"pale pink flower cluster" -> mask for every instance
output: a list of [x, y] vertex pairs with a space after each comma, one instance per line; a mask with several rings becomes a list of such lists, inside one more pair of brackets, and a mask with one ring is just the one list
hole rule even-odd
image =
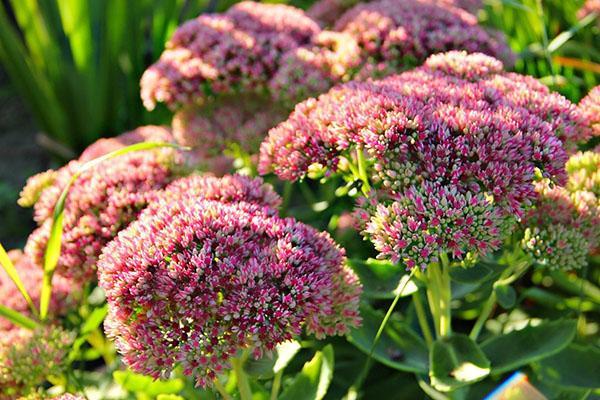
[[42, 384], [48, 376], [58, 376], [64, 371], [67, 355], [74, 339], [73, 334], [59, 327], [51, 326], [43, 326], [32, 331], [20, 328], [6, 332], [0, 337], [0, 398], [13, 399], [29, 393], [36, 386]]
[[600, 237], [600, 199], [598, 190], [600, 186], [600, 153], [592, 152], [586, 152], [573, 155], [567, 163], [567, 169], [569, 176], [567, 183], [564, 187], [550, 185], [547, 181], [540, 182], [536, 187], [539, 196], [534, 208], [524, 217], [523, 224], [526, 229], [523, 241], [524, 250], [532, 255], [538, 263], [553, 268], [569, 269], [580, 268], [587, 265], [587, 256], [591, 253], [598, 253]]
[[280, 107], [274, 106], [265, 106], [264, 99], [256, 96], [241, 95], [234, 98], [221, 99], [206, 107], [191, 106], [183, 108], [175, 113], [172, 123], [173, 134], [176, 142], [182, 145], [191, 147], [192, 151], [188, 153], [188, 164], [193, 166], [202, 168], [218, 175], [222, 175], [231, 170], [234, 156], [231, 152], [236, 148], [243, 153], [252, 155], [256, 154], [262, 140], [269, 129], [284, 119], [286, 115]]
[[329, 335], [343, 334], [360, 323], [358, 304], [361, 287], [355, 274], [344, 265], [344, 253], [329, 236], [297, 221], [278, 217], [275, 207], [280, 201], [271, 188], [258, 179], [230, 176], [222, 179], [193, 177], [174, 182], [159, 199], [144, 211], [138, 220], [122, 231], [104, 250], [99, 263], [100, 285], [105, 289], [110, 309], [105, 326], [107, 334], [114, 339], [125, 362], [135, 371], [157, 377], [166, 376], [177, 366], [181, 366], [184, 373], [193, 376], [199, 385], [207, 385], [228, 367], [228, 360], [243, 349], [250, 349], [256, 358], [274, 349], [277, 344], [299, 335], [303, 329], [319, 338]]
[[[600, 136], [600, 85], [593, 88], [580, 102], [578, 106], [583, 113], [588, 117], [589, 125], [591, 127], [593, 136]], [[599, 3], [599, 9], [600, 7], [600, 0]]]

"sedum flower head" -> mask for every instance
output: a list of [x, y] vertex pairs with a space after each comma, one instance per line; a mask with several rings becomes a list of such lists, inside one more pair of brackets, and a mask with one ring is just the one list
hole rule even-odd
[[[600, 84], [591, 90], [580, 102], [578, 106], [583, 113], [587, 116], [589, 125], [592, 131], [593, 136], [600, 136]], [[600, 1], [598, 1], [598, 13], [600, 17]]]
[[426, 59], [428, 55], [451, 50], [464, 50], [468, 52], [479, 52], [508, 61], [512, 61], [512, 55], [503, 38], [496, 32], [492, 33], [479, 26], [476, 17], [467, 11], [456, 6], [455, 1], [425, 0], [408, 1], [404, 0], [378, 0], [367, 3], [359, 3], [341, 16], [335, 25], [335, 30], [349, 34], [356, 39], [369, 62], [391, 64], [404, 68], [417, 65]]
[[[80, 281], [91, 279], [95, 276], [97, 258], [103, 246], [114, 237], [119, 230], [127, 226], [158, 192], [168, 184], [180, 170], [179, 154], [172, 149], [164, 150], [161, 149], [128, 153], [99, 164], [83, 172], [71, 186], [65, 204], [61, 253], [56, 272], [62, 275]], [[41, 265], [50, 233], [54, 208], [61, 194], [73, 175], [84, 163], [76, 159], [53, 173], [53, 185], [39, 186], [35, 177], [30, 180], [23, 192], [31, 192], [32, 182], [35, 188], [42, 188], [34, 205], [34, 218], [39, 226], [30, 236], [24, 251], [37, 264]], [[96, 146], [93, 152], [84, 152], [84, 160], [93, 153], [99, 155], [108, 149], [102, 142], [102, 146]], [[125, 145], [112, 143], [109, 147]]]
[[[357, 310], [361, 288], [355, 275], [344, 264], [344, 253], [328, 235], [294, 220], [279, 218], [272, 206], [277, 203], [261, 181], [246, 181], [245, 190], [235, 191], [236, 195], [213, 196], [207, 199], [194, 193], [203, 193], [201, 178], [193, 178], [180, 186], [185, 189], [179, 194], [176, 189], [177, 182], [165, 192], [167, 196], [152, 204], [143, 214], [104, 249], [99, 265], [100, 285], [106, 290], [109, 307], [109, 315], [105, 324], [107, 334], [116, 340], [116, 345], [125, 362], [135, 371], [158, 377], [167, 375], [178, 365], [201, 385], [207, 385], [228, 366], [228, 360], [242, 349], [251, 349], [256, 357], [272, 350], [278, 344], [300, 334], [304, 328], [318, 337], [345, 333], [360, 322]], [[263, 188], [247, 199], [237, 199], [248, 187]], [[213, 193], [230, 191], [226, 180], [222, 188], [215, 186]], [[190, 191], [189, 185], [198, 181], [198, 188]]]
[[44, 382], [47, 376], [61, 374], [65, 367], [66, 357], [74, 338], [72, 334], [59, 327], [51, 326], [45, 326], [32, 331], [20, 328], [5, 332], [0, 339], [0, 397], [13, 398], [19, 395], [28, 394], [35, 386]]
[[[581, 19], [593, 13], [600, 17], [600, 0], [586, 0], [583, 5], [579, 10], [577, 14], [577, 18]], [[600, 22], [599, 25], [600, 27]]]
[[423, 269], [432, 262], [438, 262], [438, 255], [442, 252], [452, 255], [456, 259], [462, 259], [467, 253], [483, 255], [498, 248], [501, 242], [502, 226], [503, 220], [497, 208], [481, 194], [475, 196], [470, 192], [464, 194], [453, 188], [438, 185], [424, 184], [420, 187], [411, 187], [392, 201], [380, 201], [375, 210], [367, 211], [367, 220], [363, 233], [374, 245], [381, 257], [389, 258], [394, 263], [402, 261], [410, 270], [417, 265]]
[[584, 191], [592, 192], [596, 197], [600, 198], [600, 148], [593, 151], [580, 152], [570, 157], [566, 165], [568, 176], [567, 188], [569, 192]]
[[[262, 144], [259, 168], [261, 173], [274, 172], [282, 179], [295, 180], [320, 169], [327, 174], [338, 172], [357, 179], [358, 151], [365, 155], [365, 175], [358, 183], [366, 179], [375, 189], [358, 208], [367, 208], [360, 214], [365, 235], [372, 240], [383, 256], [420, 265], [432, 261], [436, 251], [447, 251], [460, 259], [470, 252], [481, 254], [498, 246], [500, 238], [510, 229], [510, 215], [521, 216], [536, 197], [535, 182], [537, 173], [563, 184], [565, 180], [564, 164], [568, 158], [562, 144], [570, 135], [580, 131], [582, 119], [575, 106], [561, 96], [551, 93], [535, 80], [515, 74], [503, 72], [500, 62], [486, 55], [452, 52], [430, 57], [422, 67], [378, 81], [352, 82], [334, 88], [317, 99], [309, 99], [298, 105], [288, 119], [270, 131], [269, 136]], [[430, 234], [427, 219], [412, 203], [417, 199], [435, 210], [440, 209], [442, 199], [448, 203], [447, 220], [437, 229], [457, 235], [458, 241]], [[460, 215], [482, 225], [481, 232], [461, 230], [451, 219]], [[411, 229], [407, 224], [412, 217], [427, 228], [416, 229], [420, 238], [405, 239]], [[465, 215], [456, 212], [472, 201], [474, 208]], [[427, 256], [416, 257], [417, 250]]]
[[221, 175], [231, 170], [234, 156], [226, 152], [232, 150], [233, 146], [238, 146], [239, 150], [247, 154], [256, 154], [262, 141], [269, 129], [285, 118], [285, 114], [280, 107], [274, 106], [262, 96], [238, 96], [234, 98], [223, 99], [215, 102], [209, 107], [188, 106], [183, 108], [175, 113], [172, 123], [174, 137], [177, 143], [193, 148], [189, 157], [194, 159], [187, 164], [201, 167], [216, 174]]
[[567, 226], [554, 224], [543, 228], [531, 227], [526, 229], [524, 235], [522, 242], [523, 248], [527, 254], [531, 255], [536, 261], [541, 266], [553, 269], [561, 269], [566, 270], [579, 269], [587, 264], [587, 256], [589, 252], [589, 244], [580, 231], [575, 228]]
[[237, 91], [248, 92], [260, 91], [266, 87], [268, 81], [277, 70], [282, 55], [286, 52], [308, 43], [313, 35], [320, 31], [318, 25], [300, 10], [290, 6], [258, 3], [246, 1], [236, 4], [223, 14], [205, 14], [180, 26], [167, 44], [167, 48], [158, 61], [145, 72], [141, 80], [142, 98], [147, 109], [153, 109], [158, 102], [162, 102], [172, 109], [177, 109], [182, 106], [202, 103], [208, 95], [230, 94]]
[[[598, 195], [594, 190], [598, 189], [597, 176], [598, 164], [598, 153], [586, 152], [573, 155], [567, 164], [569, 178], [565, 187], [551, 185], [546, 181], [539, 182], [536, 187], [538, 198], [533, 209], [529, 211], [523, 221], [525, 232], [523, 242], [523, 248], [539, 263], [548, 267], [568, 269], [579, 268], [587, 264], [587, 254], [592, 253], [597, 253], [600, 249], [598, 244], [600, 240], [600, 201]], [[590, 172], [592, 166], [595, 170]]]
[[[40, 265], [36, 264], [29, 257], [19, 250], [11, 250], [8, 254], [10, 259], [14, 265], [25, 288], [32, 299], [34, 305], [39, 306], [40, 294], [42, 283], [43, 271]], [[54, 275], [53, 280], [52, 295], [49, 306], [49, 313], [51, 320], [66, 313], [77, 296], [76, 290], [73, 286], [72, 282], [62, 277]], [[0, 268], [0, 297], [2, 305], [8, 307], [29, 317], [33, 317], [27, 303], [13, 282], [6, 273], [3, 268]], [[19, 328], [0, 316], [0, 333], [5, 333]]]
[[308, 97], [314, 96], [324, 92], [337, 83], [349, 80], [353, 73], [361, 64], [360, 50], [356, 41], [349, 34], [329, 31], [324, 31], [314, 37], [312, 46], [300, 47], [288, 52], [282, 57], [281, 66], [270, 82], [269, 86], [273, 95], [276, 99], [284, 101], [288, 104], [294, 104]]

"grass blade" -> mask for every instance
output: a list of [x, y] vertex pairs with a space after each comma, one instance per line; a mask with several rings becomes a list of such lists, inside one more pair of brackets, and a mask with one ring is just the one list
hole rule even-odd
[[3, 305], [0, 305], [0, 315], [8, 320], [14, 324], [21, 327], [32, 330], [40, 325], [35, 321], [14, 310]]
[[38, 316], [36, 307], [33, 302], [24, 285], [20, 278], [16, 269], [2, 245], [0, 243], [0, 263], [10, 278], [14, 283], [23, 297], [26, 301], [34, 315]]
[[578, 31], [582, 29], [588, 25], [596, 19], [596, 14], [592, 13], [581, 20], [576, 24], [566, 31], [562, 32], [555, 37], [548, 45], [548, 50], [551, 54], [561, 47], [575, 35]]
[[66, 199], [71, 186], [82, 173], [109, 159], [135, 151], [148, 150], [156, 148], [166, 147], [186, 149], [173, 143], [149, 142], [144, 142], [128, 146], [109, 153], [83, 164], [73, 175], [63, 190], [54, 208], [53, 218], [49, 238], [44, 257], [44, 272], [41, 291], [40, 304], [40, 317], [43, 321], [47, 316], [52, 288], [52, 277], [60, 256], [63, 226], [64, 211]]

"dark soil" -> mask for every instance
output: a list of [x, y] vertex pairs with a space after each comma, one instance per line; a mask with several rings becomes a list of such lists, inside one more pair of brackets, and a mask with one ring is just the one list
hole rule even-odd
[[0, 242], [7, 249], [22, 247], [29, 233], [34, 227], [31, 217], [31, 210], [20, 208], [16, 203], [20, 191], [29, 176], [47, 169], [50, 161], [46, 151], [37, 144], [36, 137], [38, 130], [31, 115], [10, 83], [4, 71], [0, 70]]

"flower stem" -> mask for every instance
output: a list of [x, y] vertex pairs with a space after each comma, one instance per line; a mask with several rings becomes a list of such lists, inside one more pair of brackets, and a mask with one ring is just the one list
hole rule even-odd
[[427, 291], [431, 312], [434, 319], [434, 323], [436, 330], [436, 336], [439, 338], [447, 336], [451, 334], [451, 294], [449, 270], [449, 262], [446, 254], [441, 253], [440, 257], [441, 263], [428, 266], [427, 271], [428, 280], [427, 285]]
[[413, 299], [413, 303], [415, 307], [415, 311], [418, 319], [421, 330], [426, 341], [428, 347], [432, 347], [431, 346], [433, 342], [433, 337], [430, 329], [429, 324], [419, 291], [417, 290], [412, 294]]
[[224, 400], [232, 400], [232, 398], [226, 390], [217, 378], [214, 382], [214, 386], [217, 390], [221, 396]]
[[358, 395], [358, 392], [365, 380], [371, 367], [373, 354], [383, 332], [396, 306], [406, 287], [406, 286], [413, 276], [417, 268], [413, 268], [408, 278], [405, 282], [402, 287], [397, 293], [392, 303], [388, 309], [379, 327], [372, 344], [366, 361], [361, 372], [354, 383], [349, 389], [344, 399], [356, 399]]
[[470, 339], [476, 340], [478, 337], [485, 323], [491, 314], [494, 308], [496, 301], [496, 296], [493, 290], [490, 296], [484, 305], [469, 335]]
[[238, 358], [233, 358], [231, 361], [232, 366], [236, 376], [237, 384], [240, 395], [240, 400], [252, 400], [252, 393], [247, 376], [243, 369], [243, 363], [246, 357], [245, 352]]
[[277, 372], [274, 377], [270, 398], [270, 400], [276, 400], [280, 389], [283, 372], [283, 369]]

